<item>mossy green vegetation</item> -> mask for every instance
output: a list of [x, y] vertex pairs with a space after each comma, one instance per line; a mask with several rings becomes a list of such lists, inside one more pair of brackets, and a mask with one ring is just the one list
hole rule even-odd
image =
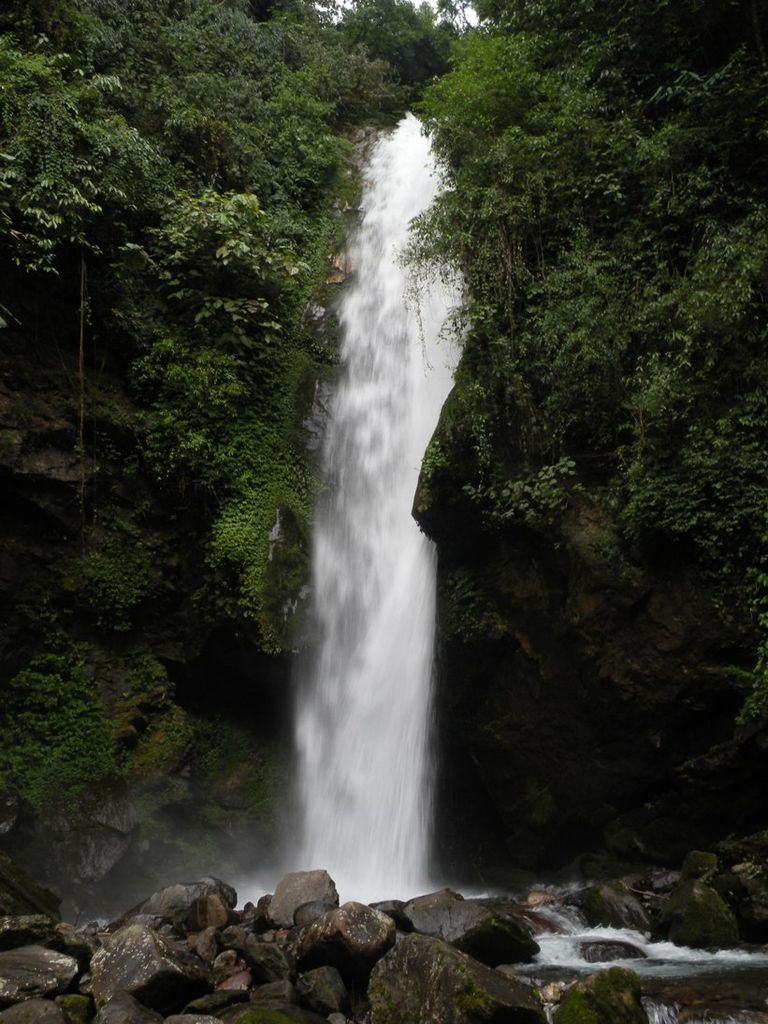
[[12, 786], [34, 806], [38, 807], [54, 801], [75, 800], [100, 783], [113, 780], [119, 775], [120, 765], [112, 740], [107, 712], [97, 695], [87, 672], [82, 651], [75, 649], [37, 656], [3, 688], [0, 698], [3, 716], [3, 743], [0, 747], [0, 779]]

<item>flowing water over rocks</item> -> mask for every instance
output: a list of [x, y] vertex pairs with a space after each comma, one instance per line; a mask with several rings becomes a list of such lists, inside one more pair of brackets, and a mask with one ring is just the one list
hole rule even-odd
[[437, 279], [422, 286], [417, 297], [399, 257], [408, 240], [409, 222], [431, 203], [437, 188], [430, 145], [417, 120], [410, 115], [376, 144], [368, 165], [361, 225], [353, 238], [346, 263], [355, 269], [341, 303], [343, 373], [332, 406], [322, 462], [328, 490], [317, 511], [313, 547], [313, 599], [318, 645], [297, 697], [296, 731], [300, 841], [297, 867], [326, 866], [348, 893], [366, 900], [427, 890], [431, 801], [430, 714], [435, 605], [435, 553], [410, 516], [421, 460], [450, 386], [455, 347], [441, 332], [458, 292]]

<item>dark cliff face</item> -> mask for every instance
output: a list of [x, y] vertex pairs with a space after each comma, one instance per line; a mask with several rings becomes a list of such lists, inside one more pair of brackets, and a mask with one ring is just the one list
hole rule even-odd
[[755, 641], [750, 624], [717, 603], [696, 563], [672, 548], [654, 558], [629, 549], [600, 493], [575, 492], [548, 524], [490, 526], [463, 491], [464, 438], [452, 415], [450, 398], [435, 439], [444, 456], [437, 470], [426, 468], [415, 500], [415, 515], [439, 550], [440, 665], [438, 703], [445, 780], [443, 803], [459, 821], [473, 820], [485, 836], [471, 852], [446, 825], [446, 844], [454, 841], [479, 862], [493, 858], [493, 840], [519, 867], [558, 868], [585, 852], [605, 850], [626, 859], [674, 862], [694, 845], [707, 847], [732, 832], [743, 834], [765, 825], [759, 766], [765, 755], [766, 735], [757, 728], [736, 727], [735, 719], [749, 689], [746, 670], [753, 662]]
[[133, 400], [125, 367], [88, 364], [86, 371], [86, 454], [81, 458], [78, 442], [78, 370], [71, 346], [4, 330], [0, 355], [0, 528], [0, 702], [3, 714], [3, 760], [0, 766], [0, 845], [67, 899], [70, 911], [103, 912], [167, 878], [225, 868], [236, 875], [274, 844], [274, 800], [284, 787], [284, 722], [291, 656], [262, 652], [255, 628], [212, 604], [205, 545], [208, 522], [205, 503], [172, 498], [139, 466], [145, 413]]

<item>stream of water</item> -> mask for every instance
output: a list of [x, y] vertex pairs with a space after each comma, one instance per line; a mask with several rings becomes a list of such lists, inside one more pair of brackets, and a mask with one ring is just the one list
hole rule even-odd
[[438, 280], [422, 284], [418, 296], [409, 295], [409, 275], [398, 258], [408, 240], [410, 221], [429, 206], [438, 188], [429, 144], [417, 120], [409, 115], [394, 132], [378, 140], [367, 166], [360, 225], [347, 252], [355, 277], [345, 288], [340, 310], [342, 376], [335, 393], [323, 450], [323, 474], [328, 487], [316, 512], [313, 540], [313, 611], [318, 646], [298, 694], [296, 717], [300, 835], [298, 867], [328, 869], [345, 899], [403, 898], [428, 890], [432, 768], [430, 752], [430, 717], [435, 608], [435, 552], [410, 515], [421, 460], [451, 384], [456, 347], [441, 331], [459, 293]]

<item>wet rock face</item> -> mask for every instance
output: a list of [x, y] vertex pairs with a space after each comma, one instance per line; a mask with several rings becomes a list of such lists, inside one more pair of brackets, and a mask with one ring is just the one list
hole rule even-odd
[[118, 992], [99, 1010], [95, 1017], [94, 1024], [160, 1024], [163, 1019], [161, 1015], [143, 1005], [128, 992]]
[[78, 964], [76, 959], [65, 954], [35, 945], [31, 945], [0, 953], [0, 1008], [31, 998], [43, 998], [65, 992], [78, 973]]
[[[563, 865], [588, 849], [606, 846], [623, 859], [676, 864], [694, 844], [706, 849], [728, 833], [742, 834], [760, 825], [759, 765], [764, 758], [758, 736], [734, 738], [733, 723], [745, 694], [726, 666], [749, 661], [754, 644], [748, 625], [726, 619], [693, 568], [639, 559], [623, 540], [609, 510], [578, 497], [555, 523], [537, 528], [515, 524], [488, 532], [476, 508], [460, 498], [461, 485], [451, 459], [445, 480], [434, 479], [416, 501], [416, 518], [437, 543], [442, 663], [437, 701], [443, 746], [445, 819], [441, 841], [460, 864], [462, 849], [476, 859], [479, 834], [485, 856], [532, 869]], [[437, 436], [453, 456], [449, 410], [447, 406]], [[466, 849], [466, 833], [472, 834], [473, 850]]]
[[528, 986], [492, 970], [463, 954], [442, 940], [411, 933], [402, 937], [395, 947], [374, 967], [368, 991], [371, 1007], [371, 1024], [441, 1024], [447, 1020], [455, 1024], [473, 1024], [484, 1020], [493, 1024], [544, 1024], [544, 1014]]

